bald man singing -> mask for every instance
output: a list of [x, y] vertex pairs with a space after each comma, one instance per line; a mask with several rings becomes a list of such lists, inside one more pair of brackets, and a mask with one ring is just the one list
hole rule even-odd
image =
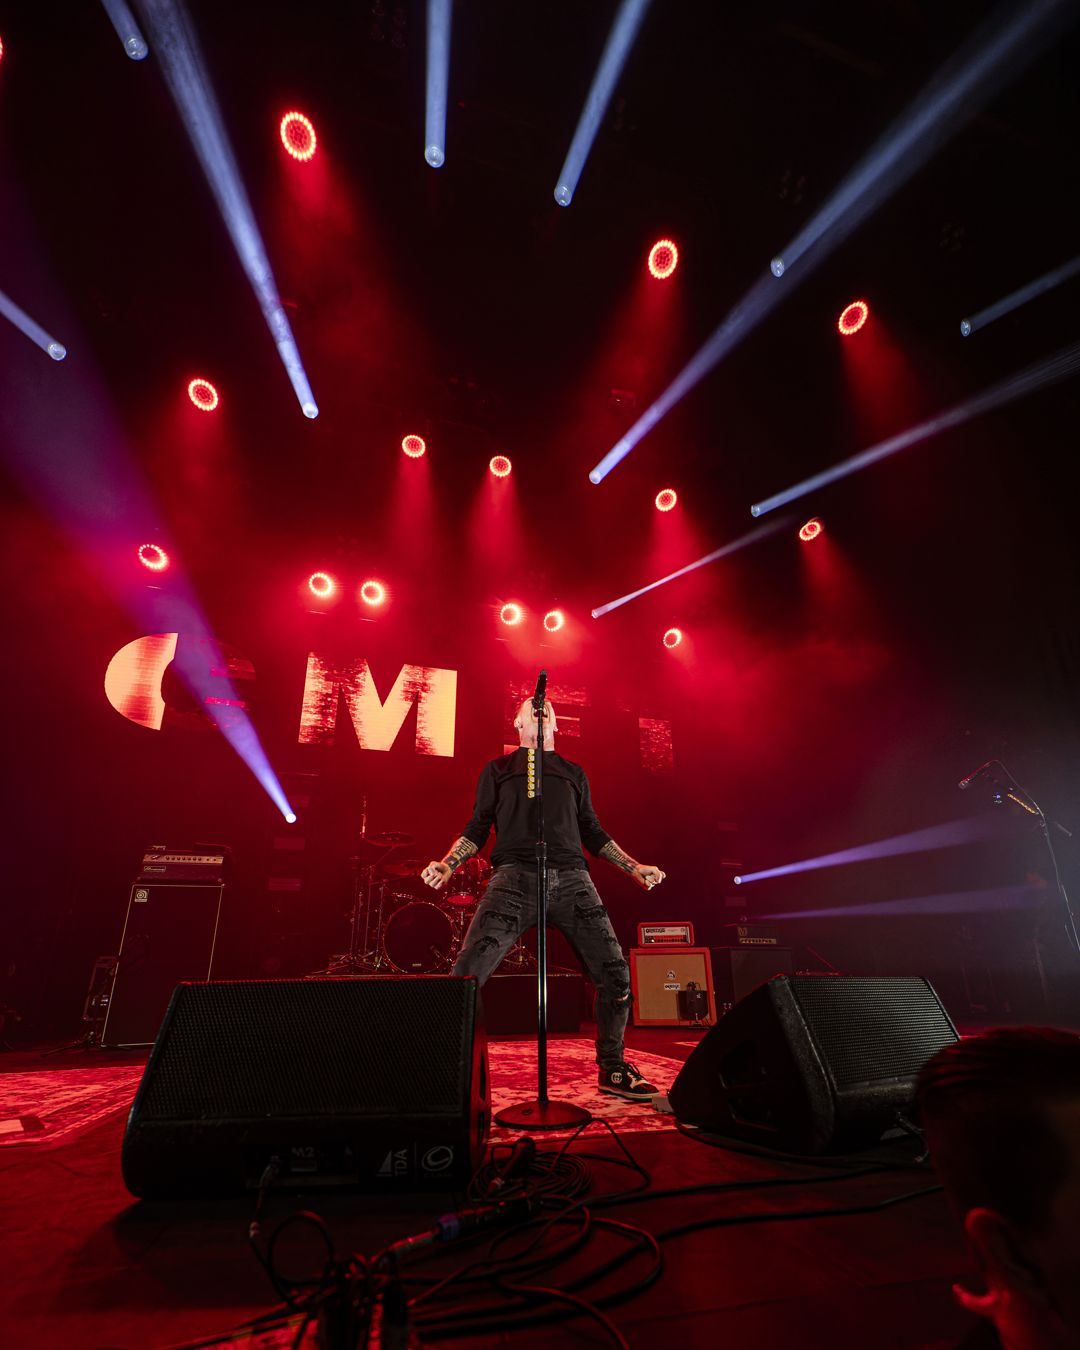
[[[625, 872], [646, 890], [658, 885], [666, 875], [657, 867], [636, 862], [604, 831], [593, 808], [588, 780], [582, 767], [555, 752], [554, 741], [557, 725], [551, 702], [544, 703], [543, 760], [544, 829], [548, 861], [547, 923], [564, 933], [597, 991], [597, 1057], [600, 1091], [631, 1100], [648, 1101], [659, 1092], [625, 1059], [624, 1034], [630, 1006], [629, 969], [606, 909], [591, 880], [583, 848]], [[493, 875], [466, 934], [453, 974], [476, 977], [482, 985], [525, 931], [537, 923], [536, 820], [533, 802], [526, 793], [527, 748], [537, 746], [537, 714], [531, 699], [523, 703], [514, 722], [521, 748], [486, 764], [480, 775], [472, 819], [442, 860], [430, 862], [422, 873], [423, 880], [437, 891], [459, 866], [483, 847], [494, 826]]]

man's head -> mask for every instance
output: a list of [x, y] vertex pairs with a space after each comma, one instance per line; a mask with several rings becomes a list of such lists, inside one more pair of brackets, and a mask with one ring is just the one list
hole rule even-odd
[[1007, 1028], [964, 1039], [936, 1054], [920, 1072], [917, 1090], [919, 1109], [935, 1166], [986, 1280], [990, 1294], [977, 1310], [994, 1319], [1006, 1344], [1057, 1344], [1048, 1338], [1042, 1319], [1069, 1338], [1064, 1344], [1080, 1342], [1080, 1037], [1063, 1031], [1035, 1028]]
[[[514, 728], [518, 732], [520, 746], [535, 746], [537, 742], [537, 715], [533, 707], [533, 699], [524, 700], [514, 720]], [[543, 748], [549, 750], [554, 748], [554, 735], [557, 730], [557, 725], [554, 710], [549, 700], [544, 703], [544, 739]]]

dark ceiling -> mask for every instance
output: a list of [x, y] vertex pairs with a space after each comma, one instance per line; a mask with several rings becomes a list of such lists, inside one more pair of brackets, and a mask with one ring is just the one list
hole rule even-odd
[[[643, 581], [633, 539], [648, 527], [654, 490], [676, 482], [705, 549], [747, 529], [749, 502], [862, 446], [837, 356], [836, 312], [861, 293], [913, 371], [911, 398], [890, 410], [893, 431], [1054, 349], [1072, 337], [1075, 282], [964, 343], [957, 320], [1073, 254], [1080, 231], [1075, 28], [1063, 22], [1054, 44], [992, 98], [597, 489], [586, 471], [667, 382], [893, 118], [992, 11], [980, 3], [652, 4], [570, 209], [555, 206], [551, 190], [616, 5], [459, 0], [454, 12], [446, 166], [436, 173], [423, 162], [424, 8], [417, 0], [243, 5], [194, 0], [190, 11], [322, 412], [316, 423], [303, 420], [154, 61], [127, 61], [101, 7], [22, 4], [5, 15], [0, 86], [7, 256], [1, 284], [70, 345], [70, 362], [100, 381], [158, 495], [163, 529], [209, 572], [241, 544], [290, 567], [319, 563], [319, 549], [393, 549], [393, 531], [380, 505], [392, 488], [403, 431], [425, 431], [446, 537], [460, 542], [470, 500], [495, 448], [513, 455], [520, 493], [545, 513], [534, 572], [583, 607]], [[934, 573], [964, 562], [984, 513], [1057, 514], [1061, 484], [1031, 470], [1035, 437], [1052, 463], [1072, 441], [1071, 391], [1054, 391], [806, 503], [840, 523], [902, 609], [915, 551]], [[647, 245], [666, 232], [681, 244], [676, 317], [646, 362], [626, 353]], [[184, 466], [183, 384], [194, 371], [212, 374], [224, 393], [221, 458], [211, 482], [192, 485]], [[323, 198], [313, 210], [276, 138], [277, 119], [295, 105], [318, 125]], [[65, 375], [12, 332], [0, 337], [5, 383], [25, 400], [61, 398]], [[882, 536], [917, 509], [922, 542], [881, 549]], [[630, 390], [636, 406], [613, 402], [612, 388]]]

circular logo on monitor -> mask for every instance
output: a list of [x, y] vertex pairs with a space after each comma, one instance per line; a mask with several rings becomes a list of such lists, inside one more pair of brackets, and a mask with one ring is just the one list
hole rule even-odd
[[450, 1146], [441, 1145], [430, 1148], [422, 1157], [422, 1167], [425, 1172], [438, 1173], [446, 1170], [452, 1165], [454, 1158], [454, 1151]]

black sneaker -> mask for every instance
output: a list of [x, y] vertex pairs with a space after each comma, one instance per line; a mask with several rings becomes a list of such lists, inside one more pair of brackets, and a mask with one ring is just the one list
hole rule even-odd
[[633, 1101], [648, 1101], [660, 1094], [661, 1090], [647, 1081], [631, 1062], [623, 1062], [607, 1069], [601, 1068], [599, 1074], [599, 1091]]

